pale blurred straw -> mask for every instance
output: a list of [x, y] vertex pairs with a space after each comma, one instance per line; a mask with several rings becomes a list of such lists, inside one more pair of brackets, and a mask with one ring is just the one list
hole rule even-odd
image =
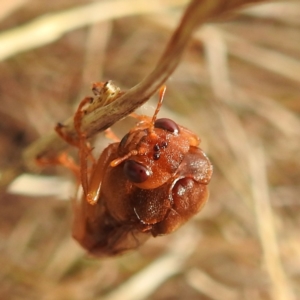
[[283, 1], [279, 2], [262, 4], [256, 7], [249, 8], [243, 11], [244, 14], [252, 16], [258, 18], [272, 18], [280, 21], [284, 23], [296, 26], [300, 26], [300, 5], [299, 1]]
[[[227, 54], [236, 55], [238, 47], [234, 47], [231, 43], [232, 35], [214, 26], [206, 26], [195, 36], [203, 41], [213, 90], [217, 98], [221, 99], [226, 103], [231, 103], [235, 105], [241, 105], [255, 112], [263, 118], [268, 120], [272, 125], [288, 137], [299, 137], [300, 133], [300, 122], [296, 115], [269, 97], [261, 95], [252, 91], [247, 91], [232, 85], [230, 79], [227, 62]], [[290, 57], [277, 53], [283, 59], [278, 61], [272, 61], [276, 66], [277, 62], [280, 67], [273, 70], [270, 69], [270, 63], [269, 59], [274, 53], [269, 50], [265, 50], [261, 47], [253, 45], [253, 43], [243, 41], [249, 46], [248, 50], [239, 51], [241, 58], [247, 61], [249, 51], [254, 48], [256, 49], [256, 55], [252, 55], [253, 61], [257, 66], [280, 74], [296, 81], [300, 78], [300, 64], [297, 60], [296, 64]], [[237, 139], [235, 132], [234, 136], [228, 135], [232, 149], [237, 157], [242, 156], [243, 146], [239, 138], [248, 139], [242, 132]], [[265, 61], [261, 61], [261, 52], [265, 53]], [[290, 69], [291, 63], [295, 66], [294, 71]], [[240, 41], [243, 39], [234, 37]], [[277, 120], [280, 115], [280, 122]], [[236, 131], [235, 124], [232, 124]], [[284, 70], [288, 70], [286, 73]]]
[[19, 176], [9, 185], [8, 190], [9, 193], [14, 194], [25, 195], [31, 197], [37, 197], [50, 196], [60, 199], [64, 200], [69, 199], [74, 193], [74, 183], [64, 177], [58, 176], [48, 176], [36, 175], [27, 173], [23, 173], [23, 174]]
[[238, 191], [246, 205], [250, 207], [251, 198], [247, 196], [247, 179], [248, 175], [242, 171], [246, 169], [245, 154], [249, 151], [247, 134], [244, 129], [241, 122], [233, 111], [227, 107], [226, 102], [233, 97], [231, 83], [228, 68], [228, 57], [226, 45], [224, 42], [223, 38], [215, 28], [211, 26], [205, 26], [196, 36], [202, 40], [208, 69], [210, 77], [210, 80], [215, 97], [215, 109], [217, 114], [225, 136], [227, 140], [230, 152], [233, 153], [235, 163], [230, 168], [225, 164], [224, 166], [224, 161], [231, 162], [230, 153], [228, 156], [228, 160], [225, 160], [223, 156], [221, 157], [218, 165], [221, 168], [233, 187]]
[[[47, 210], [44, 211], [38, 208], [39, 214], [35, 209], [27, 210], [23, 215], [21, 219], [16, 223], [7, 239], [4, 244], [1, 260], [1, 264], [0, 281], [2, 280], [2, 277], [8, 277], [13, 276], [19, 272], [17, 271], [24, 272], [24, 265], [28, 264], [28, 261], [24, 260], [24, 257], [28, 257], [33, 241], [40, 229], [41, 224], [49, 217], [48, 213], [51, 213], [51, 210], [47, 211]], [[54, 236], [52, 241], [47, 245], [51, 247], [51, 243], [57, 243], [58, 237]], [[30, 281], [34, 281], [35, 273], [32, 277], [21, 280]]]
[[228, 109], [226, 105], [224, 105], [228, 100], [233, 98], [232, 86], [229, 74], [228, 63], [228, 56], [226, 44], [221, 33], [212, 26], [204, 26], [197, 36], [200, 37], [203, 43], [205, 56], [208, 70], [209, 71], [211, 86], [216, 99], [216, 107], [219, 114], [219, 118], [224, 130], [228, 143], [232, 152], [237, 159], [242, 169], [245, 167], [244, 155], [247, 139], [247, 135], [240, 121], [234, 112]]
[[[254, 112], [262, 118], [268, 120], [271, 125], [287, 137], [293, 141], [297, 142], [300, 137], [300, 121], [295, 113], [268, 96], [260, 94], [252, 90], [245, 89], [237, 87], [234, 87], [234, 94], [238, 101], [236, 101], [236, 105], [241, 105], [246, 108]], [[292, 141], [289, 146], [293, 145]]]
[[[254, 222], [252, 214], [251, 203], [251, 197], [249, 193], [249, 186], [247, 178], [247, 171], [242, 169], [241, 170], [240, 162], [235, 159], [232, 155], [229, 147], [224, 143], [220, 142], [220, 134], [210, 137], [210, 149], [209, 153], [218, 168], [219, 169], [228, 185], [228, 189], [231, 189], [233, 193], [233, 197], [230, 197], [221, 203], [230, 211], [240, 220], [243, 225], [251, 234], [255, 236], [255, 231]], [[218, 125], [220, 130], [221, 130], [220, 125]], [[211, 126], [209, 129], [211, 130]]]
[[[220, 117], [232, 151], [237, 159], [237, 163], [243, 168], [245, 164], [245, 158], [249, 156], [250, 162], [250, 174], [252, 178], [252, 190], [254, 198], [258, 225], [261, 241], [264, 251], [265, 260], [270, 277], [272, 281], [272, 289], [273, 299], [278, 300], [290, 300], [295, 299], [293, 294], [290, 288], [279, 257], [279, 252], [277, 242], [275, 236], [275, 230], [272, 217], [268, 195], [268, 187], [266, 179], [265, 164], [262, 157], [256, 157], [262, 153], [254, 153], [254, 149], [249, 144], [249, 139], [243, 129], [242, 125], [234, 115], [227, 110], [220, 108]], [[209, 29], [208, 34], [204, 32], [202, 35], [211, 78], [212, 86], [216, 96], [221, 100], [229, 99], [233, 96], [228, 72], [226, 72], [227, 68], [227, 64], [226, 55], [224, 55], [225, 48], [220, 42], [224, 35]], [[222, 79], [229, 84], [221, 84]]]
[[238, 196], [240, 200], [233, 202], [229, 200], [223, 204], [242, 221], [244, 226], [255, 236], [252, 214], [252, 200], [249, 191], [247, 167], [245, 156], [247, 152], [251, 151], [249, 147], [247, 134], [240, 120], [233, 110], [228, 107], [227, 103], [233, 97], [232, 84], [230, 78], [228, 66], [228, 55], [226, 45], [222, 36], [215, 27], [208, 25], [198, 32], [196, 37], [202, 41], [212, 89], [215, 96], [213, 106], [217, 119], [214, 123], [220, 127], [221, 133], [225, 138], [227, 142], [224, 144], [219, 142], [219, 135], [212, 135], [210, 138], [211, 147], [210, 148], [210, 154], [228, 182]]
[[86, 5], [80, 6], [66, 10], [43, 15], [23, 25], [6, 31], [0, 34], [0, 60], [6, 59], [21, 52], [36, 48], [50, 43], [60, 38], [65, 34], [69, 32], [97, 22], [133, 15], [146, 14], [163, 11], [167, 9], [183, 6], [187, 3], [187, 0], [154, 0], [150, 1], [142, 0], [111, 0], [109, 1], [103, 1], [93, 2]]
[[241, 295], [236, 291], [232, 288], [221, 283], [212, 278], [208, 274], [201, 270], [194, 268], [190, 270], [184, 275], [188, 284], [200, 293], [207, 296], [209, 299], [216, 300], [237, 300], [241, 299]]
[[289, 279], [286, 274], [283, 267], [278, 243], [273, 210], [270, 202], [266, 167], [265, 154], [261, 145], [256, 140], [256, 145], [252, 147], [252, 151], [248, 153], [249, 165], [251, 180], [252, 198], [253, 196], [258, 231], [263, 252], [264, 264], [267, 272], [271, 281], [270, 284], [270, 290], [273, 300], [295, 300], [296, 298], [289, 283]]
[[132, 276], [124, 283], [116, 287], [113, 291], [106, 295], [98, 299], [101, 300], [141, 300], [148, 297], [157, 290], [160, 285], [161, 285], [171, 277], [181, 272], [186, 261], [195, 250], [199, 241], [199, 232], [195, 231], [192, 226], [186, 225], [184, 228], [180, 229], [180, 237], [173, 240], [168, 246], [169, 251], [152, 262], [146, 267], [139, 272]]
[[300, 63], [298, 59], [286, 55], [275, 50], [267, 49], [255, 45], [247, 40], [230, 33], [223, 31], [222, 34], [226, 42], [228, 47], [231, 54], [246, 61], [256, 65], [269, 71], [278, 74], [296, 82], [300, 83]]
[[[227, 110], [220, 109], [220, 117], [223, 122], [224, 130], [227, 135], [229, 143], [242, 169], [244, 167], [245, 157], [249, 157], [251, 165], [250, 172], [252, 176], [252, 190], [255, 203], [258, 225], [261, 241], [264, 251], [265, 260], [269, 274], [272, 280], [272, 292], [274, 300], [284, 300], [294, 299], [293, 293], [290, 289], [286, 276], [279, 258], [279, 254], [277, 242], [275, 236], [274, 228], [267, 191], [268, 187], [266, 179], [265, 168], [265, 163], [256, 156], [261, 153], [256, 153], [249, 144], [249, 138], [244, 130], [242, 125], [234, 115]], [[202, 33], [202, 38], [204, 42], [205, 51], [209, 67], [212, 85], [215, 95], [222, 100], [230, 99], [233, 95], [230, 83], [227, 65], [226, 55], [222, 52], [226, 49], [220, 41], [225, 36], [209, 29], [208, 34]], [[227, 84], [220, 84], [223, 79]], [[234, 138], [238, 144], [234, 144]]]
[[29, 0], [1, 0], [0, 19], [1, 20], [6, 18], [10, 15], [15, 11], [23, 7]]
[[[35, 217], [34, 212], [27, 211], [17, 223], [14, 227], [8, 238], [5, 243], [5, 251], [12, 261], [16, 262], [23, 258], [28, 248], [30, 241], [32, 241], [32, 237], [34, 233], [38, 228], [40, 226], [38, 221], [32, 222], [32, 219]], [[3, 272], [3, 268], [1, 271]]]
[[55, 251], [51, 257], [49, 257], [46, 268], [43, 274], [52, 280], [57, 281], [69, 271], [72, 266], [74, 266], [77, 261], [82, 257], [86, 255], [84, 250], [80, 246], [76, 244], [75, 240], [69, 237], [59, 243], [59, 246], [55, 250]]
[[224, 100], [233, 98], [232, 89], [232, 85], [229, 74], [228, 65], [228, 51], [227, 46], [222, 35], [215, 26], [209, 25], [204, 25], [200, 31], [196, 33], [195, 37], [201, 41], [204, 47], [205, 55], [207, 66], [209, 72], [211, 85], [213, 92], [218, 99], [222, 99]]

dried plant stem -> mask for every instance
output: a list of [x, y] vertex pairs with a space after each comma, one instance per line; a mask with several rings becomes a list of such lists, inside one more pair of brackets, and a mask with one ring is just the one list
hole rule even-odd
[[[187, 45], [194, 31], [201, 25], [206, 22], [220, 19], [226, 14], [247, 4], [261, 2], [261, 0], [233, 0], [229, 1], [217, 0], [193, 0], [187, 8], [183, 17], [179, 25], [172, 36], [165, 50], [153, 71], [138, 84], [126, 92], [125, 94], [109, 105], [97, 109], [83, 117], [82, 128], [86, 133], [89, 138], [98, 132], [102, 131], [132, 112], [148, 100], [159, 88], [163, 84], [176, 68]], [[35, 157], [46, 154], [50, 151], [58, 151], [64, 147], [58, 136], [53, 133], [40, 139], [25, 150], [24, 154], [24, 158], [27, 164], [33, 161]], [[66, 132], [70, 135], [74, 135], [73, 119], [71, 118], [64, 123], [66, 126]]]

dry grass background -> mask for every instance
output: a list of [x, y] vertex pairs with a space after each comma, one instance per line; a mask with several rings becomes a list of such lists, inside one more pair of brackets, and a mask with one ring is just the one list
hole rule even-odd
[[[79, 25], [43, 45], [33, 43], [34, 37], [28, 34], [20, 40], [4, 55], [1, 45], [15, 34], [9, 29], [23, 30], [26, 23], [40, 16], [52, 17], [89, 3], [81, 0], [72, 1], [2, 0], [0, 19], [0, 55], [0, 135], [1, 142], [0, 257], [0, 299], [115, 299], [187, 299], [220, 300], [257, 299], [300, 300], [300, 199], [300, 138], [300, 30], [300, 1], [286, 1], [257, 5], [237, 13], [227, 20], [199, 28], [188, 45], [180, 64], [167, 83], [168, 88], [161, 116], [168, 116], [198, 133], [202, 140], [202, 147], [214, 163], [214, 173], [210, 188], [210, 200], [202, 212], [174, 234], [150, 240], [138, 250], [120, 257], [98, 260], [89, 257], [70, 237], [71, 210], [69, 201], [72, 179], [71, 174], [60, 168], [35, 171], [36, 176], [31, 176], [22, 163], [22, 154], [28, 145], [40, 137], [48, 134], [56, 123], [70, 117], [82, 95], [89, 95], [91, 82], [111, 79], [126, 90], [141, 81], [152, 69], [158, 60], [184, 9], [185, 1], [165, 1], [166, 6], [140, 15], [134, 1], [119, 1], [127, 4], [128, 13], [121, 9], [105, 11], [104, 1], [98, 1], [103, 21], [81, 28], [85, 23], [78, 17]], [[150, 115], [156, 102], [154, 98], [142, 111]], [[114, 129], [119, 133], [132, 121], [126, 119]], [[109, 142], [100, 134], [97, 143], [101, 146]]]

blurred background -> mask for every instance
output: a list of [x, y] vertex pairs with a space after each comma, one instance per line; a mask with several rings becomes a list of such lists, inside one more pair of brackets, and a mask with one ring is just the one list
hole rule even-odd
[[[171, 299], [231, 300], [300, 299], [300, 158], [300, 1], [286, 1], [257, 5], [234, 14], [222, 22], [203, 26], [195, 33], [178, 68], [167, 82], [167, 91], [160, 116], [167, 116], [196, 132], [202, 140], [201, 147], [209, 156], [214, 166], [214, 173], [210, 186], [210, 198], [203, 211], [172, 235], [151, 239], [139, 249], [119, 257], [98, 260], [88, 256], [71, 237], [72, 210], [69, 199], [74, 195], [74, 178], [65, 168], [25, 168], [22, 159], [24, 151], [35, 140], [52, 132], [56, 123], [71, 117], [83, 96], [91, 95], [91, 82], [112, 80], [125, 91], [137, 84], [153, 69], [185, 9], [187, 1], [163, 1], [158, 5], [137, 5], [146, 2], [134, 0], [103, 1], [63, 0], [42, 1], [34, 0], [2, 0], [0, 6], [0, 168], [1, 173], [0, 224], [0, 299], [75, 299]], [[134, 123], [129, 117], [115, 126], [116, 133], [122, 134]], [[142, 113], [152, 115], [157, 99], [157, 95], [141, 109]], [[100, 133], [97, 139], [98, 151], [110, 142]]]

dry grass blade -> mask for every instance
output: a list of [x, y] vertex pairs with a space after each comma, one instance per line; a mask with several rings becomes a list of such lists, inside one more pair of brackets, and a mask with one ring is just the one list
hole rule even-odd
[[214, 300], [238, 300], [239, 296], [237, 292], [232, 289], [228, 288], [228, 287], [217, 282], [212, 278], [205, 273], [206, 272], [201, 271], [198, 269], [193, 269], [189, 271], [188, 271], [186, 275], [187, 282], [193, 287], [201, 293], [206, 295], [210, 298]]
[[266, 164], [263, 150], [261, 146], [253, 147], [252, 152], [249, 156], [249, 163], [251, 175], [251, 183], [257, 221], [257, 225], [261, 243], [263, 249], [264, 263], [271, 280], [271, 289], [272, 299], [277, 300], [295, 300], [296, 298], [289, 285], [289, 281], [283, 267], [280, 255], [278, 242], [277, 241], [275, 221], [275, 216], [272, 210], [269, 194], [266, 171]]
[[300, 64], [298, 60], [282, 54], [276, 51], [269, 50], [253, 45], [245, 40], [239, 37], [223, 32], [223, 37], [227, 40], [229, 49], [231, 53], [236, 56], [266, 69], [272, 72], [279, 74], [288, 78], [295, 81], [300, 82]]
[[[4, 32], [0, 34], [0, 41], [1, 45], [0, 52], [0, 60], [6, 59], [21, 52], [53, 42], [61, 37], [66, 33], [97, 22], [130, 15], [147, 13], [160, 11], [167, 8], [181, 6], [186, 3], [186, 0], [162, 1], [147, 1], [131, 0], [127, 1], [121, 0], [116, 0], [112, 1], [101, 1], [88, 4], [84, 6], [78, 7], [52, 14], [42, 16], [20, 27]], [[105, 14], [100, 13], [105, 11]]]
[[299, 1], [280, 1], [282, 2], [268, 3], [264, 4], [259, 7], [254, 7], [250, 8], [245, 11], [245, 14], [252, 16], [263, 18], [269, 18], [271, 17], [281, 21], [282, 22], [293, 25], [299, 25], [300, 23], [300, 5]]

